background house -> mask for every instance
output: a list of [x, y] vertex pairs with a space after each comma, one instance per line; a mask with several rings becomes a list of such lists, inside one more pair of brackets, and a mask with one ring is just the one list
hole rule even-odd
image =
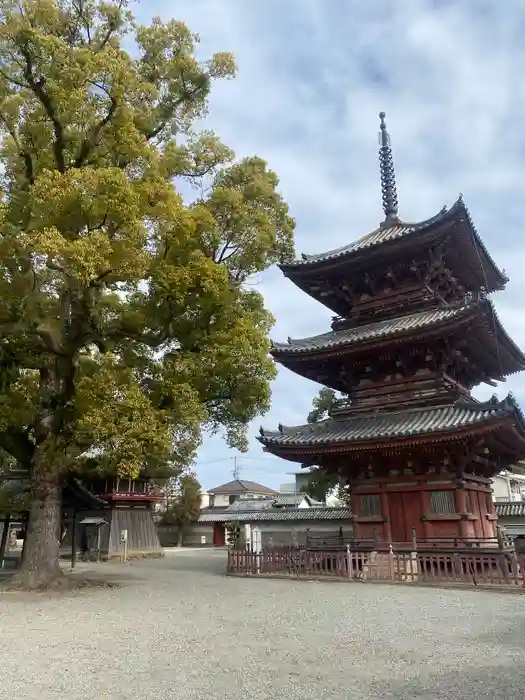
[[278, 492], [255, 482], [247, 480], [236, 479], [225, 484], [216, 487], [208, 491], [209, 499], [209, 507], [226, 507], [232, 504], [237, 500], [256, 499], [279, 496]]
[[[189, 526], [183, 534], [182, 541], [183, 546], [225, 546], [227, 539], [227, 527], [230, 522], [240, 525], [241, 541], [244, 535], [246, 524], [256, 526], [261, 530], [263, 547], [271, 543], [278, 545], [304, 544], [307, 536], [319, 537], [325, 534], [340, 534], [346, 537], [351, 537], [352, 527], [348, 508], [329, 508], [304, 493], [280, 493], [254, 482], [238, 479], [210, 490], [210, 504], [202, 509], [198, 522]], [[178, 539], [178, 528], [174, 526], [159, 526], [159, 536], [163, 546], [174, 546]]]
[[501, 502], [524, 501], [525, 489], [525, 476], [521, 474], [507, 471], [503, 471], [493, 477], [492, 486], [493, 496], [495, 503]]

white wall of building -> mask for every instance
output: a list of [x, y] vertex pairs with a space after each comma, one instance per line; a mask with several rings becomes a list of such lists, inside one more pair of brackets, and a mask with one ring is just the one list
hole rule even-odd
[[493, 477], [492, 485], [493, 497], [494, 501], [520, 501], [524, 500], [525, 490], [525, 476], [518, 474], [514, 474], [507, 472], [503, 472]]
[[208, 505], [212, 505], [215, 507], [225, 507], [229, 505], [234, 501], [229, 499], [235, 497], [235, 500], [251, 500], [261, 498], [268, 498], [269, 494], [244, 493], [242, 494], [207, 494], [209, 497], [209, 501]]

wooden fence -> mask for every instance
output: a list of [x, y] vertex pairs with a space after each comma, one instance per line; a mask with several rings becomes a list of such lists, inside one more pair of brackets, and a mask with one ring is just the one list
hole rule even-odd
[[353, 551], [315, 551], [293, 548], [265, 549], [259, 553], [246, 549], [230, 549], [228, 553], [227, 574], [242, 576], [286, 576], [304, 578], [323, 577], [350, 580], [416, 583], [447, 583], [477, 585], [497, 585], [525, 588], [525, 555], [517, 555], [512, 551], [479, 552], [473, 551], [438, 552], [418, 551], [357, 552]]

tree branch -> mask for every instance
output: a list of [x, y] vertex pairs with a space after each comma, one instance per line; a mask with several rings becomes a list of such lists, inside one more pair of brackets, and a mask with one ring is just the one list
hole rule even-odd
[[107, 113], [93, 129], [90, 135], [85, 138], [82, 144], [78, 155], [73, 164], [75, 168], [81, 167], [89, 156], [96, 144], [97, 139], [102, 130], [107, 126], [115, 114], [118, 107], [117, 101], [115, 98], [105, 86], [93, 81], [88, 80], [87, 82], [104, 91], [107, 95], [111, 103]]
[[34, 446], [29, 437], [27, 431], [14, 428], [8, 428], [4, 431], [0, 432], [0, 446], [21, 464], [28, 465], [31, 460], [34, 453]]
[[61, 173], [65, 173], [65, 159], [64, 155], [65, 147], [65, 136], [64, 129], [57, 116], [55, 106], [51, 98], [44, 90], [45, 82], [45, 78], [43, 75], [37, 80], [33, 72], [33, 62], [29, 50], [27, 42], [20, 43], [20, 50], [25, 60], [24, 72], [24, 76], [29, 86], [43, 107], [52, 124], [55, 138], [53, 145], [53, 149], [57, 168]]

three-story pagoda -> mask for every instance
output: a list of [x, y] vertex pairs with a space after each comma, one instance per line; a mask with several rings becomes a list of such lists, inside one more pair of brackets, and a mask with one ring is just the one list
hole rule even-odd
[[328, 333], [272, 346], [274, 360], [300, 375], [342, 392], [347, 397], [321, 422], [294, 427], [279, 426], [277, 431], [262, 430], [259, 438], [267, 451], [288, 460], [335, 472], [350, 486], [355, 537], [365, 539], [377, 537], [386, 542], [409, 543], [414, 530], [421, 541], [486, 541], [496, 536], [496, 517], [490, 483], [494, 474], [525, 457], [525, 419], [512, 397], [481, 402], [471, 397], [471, 389], [482, 382], [492, 385], [525, 368], [525, 357], [501, 326], [488, 295], [504, 288], [508, 279], [496, 266], [479, 237], [462, 198], [424, 222], [406, 223], [399, 216], [390, 139], [381, 112], [381, 180], [385, 220], [376, 230], [342, 248], [281, 265], [282, 271], [294, 284], [337, 314]]

